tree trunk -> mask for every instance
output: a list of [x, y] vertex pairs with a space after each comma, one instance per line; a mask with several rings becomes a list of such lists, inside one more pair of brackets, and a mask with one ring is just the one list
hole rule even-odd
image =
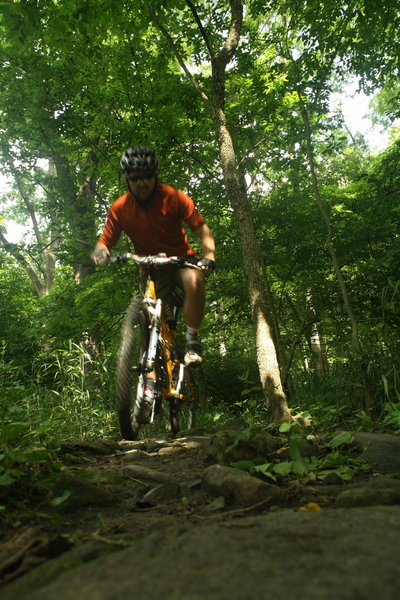
[[73, 258], [73, 264], [75, 279], [79, 284], [88, 274], [94, 272], [94, 264], [89, 256], [94, 245], [95, 232], [94, 197], [96, 180], [93, 174], [97, 160], [93, 151], [87, 156], [84, 180], [77, 191], [73, 181], [71, 170], [62, 157], [58, 156], [53, 157], [57, 176], [60, 182], [64, 200], [64, 214], [69, 227], [70, 241], [73, 247], [71, 251]]
[[35, 289], [38, 296], [43, 297], [46, 293], [45, 288], [42, 282], [29, 262], [24, 256], [19, 249], [18, 245], [8, 242], [3, 233], [0, 230], [0, 241], [3, 245], [4, 249], [16, 259], [19, 263], [26, 271]]
[[196, 9], [191, 0], [186, 0], [187, 4], [192, 12], [211, 58], [212, 68], [212, 99], [208, 98], [186, 66], [174, 42], [151, 6], [150, 11], [153, 18], [170, 45], [178, 61], [186, 75], [197, 90], [211, 113], [214, 123], [219, 149], [227, 198], [233, 209], [238, 223], [241, 239], [244, 269], [247, 280], [251, 312], [255, 331], [256, 352], [260, 378], [269, 416], [270, 422], [279, 422], [292, 420], [282, 385], [275, 347], [268, 319], [266, 296], [262, 266], [251, 209], [239, 170], [233, 143], [227, 122], [225, 111], [225, 74], [227, 65], [232, 59], [239, 43], [243, 18], [243, 5], [241, 0], [230, 0], [231, 20], [224, 44], [218, 53], [214, 53], [210, 40], [201, 22]]
[[317, 324], [317, 314], [315, 309], [311, 290], [308, 290], [306, 298], [307, 311], [309, 316], [310, 329], [309, 338], [309, 344], [313, 359], [313, 363], [314, 371], [317, 376], [322, 376], [324, 373], [324, 363], [319, 331]]
[[346, 311], [351, 325], [352, 337], [352, 343], [356, 358], [360, 369], [362, 380], [364, 396], [364, 401], [366, 409], [371, 412], [373, 408], [373, 400], [370, 388], [368, 372], [365, 363], [361, 344], [359, 339], [358, 326], [352, 307], [346, 284], [342, 273], [333, 242], [333, 231], [329, 216], [324, 204], [320, 193], [314, 158], [312, 140], [311, 127], [307, 110], [299, 89], [296, 90], [299, 99], [300, 107], [306, 134], [306, 141], [307, 155], [314, 195], [315, 200], [326, 226], [327, 232], [326, 244], [333, 264], [335, 274], [338, 281]]
[[[214, 119], [219, 146], [225, 187], [228, 200], [231, 204], [238, 223], [241, 239], [244, 268], [247, 280], [251, 311], [255, 332], [257, 359], [261, 382], [271, 422], [278, 422], [290, 419], [290, 415], [282, 385], [275, 347], [269, 323], [266, 299], [266, 293], [263, 275], [263, 270], [250, 206], [245, 192], [240, 182], [235, 153], [231, 137], [226, 122], [224, 111], [217, 104], [214, 108]], [[214, 77], [219, 78], [218, 72]]]
[[10, 149], [4, 145], [3, 152], [7, 159], [7, 165], [14, 179], [16, 186], [29, 214], [31, 221], [38, 249], [43, 259], [43, 263], [39, 263], [39, 268], [33, 266], [31, 262], [22, 253], [17, 245], [9, 243], [3, 234], [0, 238], [5, 248], [23, 267], [26, 271], [39, 297], [46, 296], [49, 292], [53, 282], [54, 273], [56, 258], [52, 250], [56, 247], [57, 242], [52, 235], [50, 243], [46, 243], [40, 230], [34, 205], [31, 199], [23, 176], [15, 166], [14, 162]]

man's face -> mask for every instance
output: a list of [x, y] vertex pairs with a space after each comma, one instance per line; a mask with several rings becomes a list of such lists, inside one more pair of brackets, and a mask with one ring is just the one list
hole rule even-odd
[[126, 174], [126, 179], [128, 183], [128, 186], [139, 202], [147, 202], [151, 197], [153, 193], [156, 183], [156, 176], [154, 171], [141, 171], [136, 170], [130, 171]]

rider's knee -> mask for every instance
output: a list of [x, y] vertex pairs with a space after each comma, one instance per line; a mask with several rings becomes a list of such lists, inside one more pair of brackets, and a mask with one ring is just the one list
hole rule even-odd
[[182, 279], [183, 287], [185, 294], [190, 295], [200, 295], [204, 294], [204, 287], [205, 289], [204, 280], [204, 274], [200, 271], [185, 269], [186, 273], [182, 273]]

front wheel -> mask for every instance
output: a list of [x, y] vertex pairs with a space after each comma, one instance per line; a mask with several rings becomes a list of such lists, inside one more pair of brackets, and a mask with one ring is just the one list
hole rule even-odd
[[141, 364], [149, 343], [149, 321], [148, 314], [141, 299], [134, 298], [126, 311], [121, 332], [121, 342], [118, 355], [116, 381], [117, 379], [117, 411], [121, 435], [125, 440], [135, 440], [138, 435], [140, 425], [136, 417], [132, 416], [132, 408], [139, 395], [143, 393], [143, 376]]
[[184, 372], [181, 390], [181, 398], [174, 398], [170, 399], [170, 423], [172, 433], [176, 434], [185, 429], [191, 430], [195, 425], [196, 415], [200, 402], [199, 389], [196, 375], [190, 367], [184, 367]]

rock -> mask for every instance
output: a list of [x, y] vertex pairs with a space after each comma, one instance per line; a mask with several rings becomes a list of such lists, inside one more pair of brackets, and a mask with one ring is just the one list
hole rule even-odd
[[[66, 547], [63, 552], [58, 555], [52, 551], [51, 560], [47, 560], [37, 566], [15, 582], [18, 590], [15, 594], [14, 598], [19, 598], [21, 593], [25, 593], [29, 596], [33, 589], [40, 588], [55, 580], [69, 570], [94, 560], [105, 554], [108, 554], [119, 549], [118, 546], [99, 542], [85, 542], [69, 550]], [[37, 555], [41, 556], [44, 560], [50, 558], [43, 553], [43, 549], [39, 544], [35, 549]], [[70, 542], [70, 547], [72, 546], [72, 542]], [[24, 565], [22, 562], [20, 568]]]
[[343, 480], [337, 473], [333, 472], [331, 472], [323, 479], [320, 481], [321, 486], [339, 485], [343, 484]]
[[73, 542], [65, 536], [61, 535], [55, 535], [44, 537], [36, 530], [31, 527], [17, 534], [0, 547], [0, 583], [8, 582], [18, 578], [49, 559], [56, 558], [68, 550], [73, 546]]
[[388, 488], [400, 491], [400, 479], [390, 477], [383, 475], [373, 477], [366, 482], [366, 486], [370, 488]]
[[321, 452], [321, 449], [316, 445], [310, 442], [304, 441], [303, 441], [298, 444], [300, 452], [302, 456], [307, 458], [316, 457], [320, 456]]
[[145, 460], [149, 458], [149, 454], [147, 452], [137, 451], [131, 451], [123, 456], [122, 458], [122, 462], [125, 466], [126, 463], [135, 463], [136, 461], [140, 461]]
[[[93, 600], [123, 599], [132, 597], [142, 600], [177, 599], [204, 600], [234, 600], [270, 598], [274, 600], [394, 600], [400, 597], [400, 582], [398, 574], [398, 557], [400, 522], [400, 506], [346, 509], [323, 509], [319, 511], [282, 511], [229, 521], [207, 522], [198, 527], [188, 529], [159, 527], [148, 536], [138, 538], [128, 547], [93, 560], [87, 564], [75, 563], [42, 581], [40, 586], [23, 586], [25, 577], [2, 589], [2, 600], [74, 600], [82, 598]], [[68, 559], [69, 552], [52, 563]]]
[[336, 499], [336, 506], [350, 508], [358, 507], [377, 506], [382, 505], [386, 506], [400, 504], [400, 491], [388, 488], [384, 488], [356, 487], [356, 488], [343, 491]]
[[209, 462], [212, 460], [216, 462], [224, 463], [235, 462], [241, 460], [250, 460], [262, 456], [267, 456], [268, 454], [277, 450], [284, 444], [283, 440], [267, 433], [258, 433], [251, 436], [247, 439], [238, 437], [238, 431], [221, 431], [212, 436], [208, 444], [205, 444], [203, 454], [204, 460]]
[[246, 507], [254, 505], [265, 500], [267, 505], [273, 505], [281, 502], [285, 496], [284, 492], [276, 486], [269, 484], [258, 479], [241, 470], [219, 465], [213, 465], [204, 470], [203, 476], [203, 486], [205, 490], [214, 495], [223, 497], [234, 506]]
[[77, 510], [89, 506], [104, 506], [119, 502], [119, 498], [104, 488], [94, 484], [64, 469], [61, 473], [53, 488], [52, 497], [50, 501], [53, 508], [59, 511], [68, 511]]
[[130, 477], [146, 482], [166, 483], [167, 482], [174, 481], [172, 478], [159, 471], [152, 469], [139, 465], [128, 465], [123, 468], [123, 473], [126, 477]]
[[[400, 474], [400, 436], [379, 433], [361, 432], [349, 432], [353, 437], [353, 441], [345, 445], [346, 449], [352, 449], [358, 453], [357, 458], [369, 464], [371, 468], [380, 473], [385, 474]], [[340, 434], [348, 432], [338, 431], [333, 435], [333, 439]]]
[[61, 454], [77, 454], [84, 453], [96, 455], [108, 455], [113, 454], [121, 448], [118, 443], [111, 440], [100, 439], [93, 441], [73, 441], [61, 443], [60, 450]]
[[161, 504], [167, 501], [173, 500], [182, 497], [182, 489], [179, 483], [172, 481], [168, 481], [170, 482], [163, 483], [153, 488], [146, 493], [143, 497], [141, 501], [146, 504], [154, 505]]
[[187, 448], [197, 448], [205, 444], [209, 443], [210, 440], [212, 436], [210, 435], [189, 435], [191, 436], [187, 436], [183, 439], [181, 441], [184, 445]]
[[193, 479], [186, 482], [186, 487], [190, 490], [192, 490], [201, 486], [202, 480], [201, 478], [195, 478], [197, 479]]
[[131, 441], [123, 440], [118, 443], [119, 449], [123, 452], [128, 452], [136, 450], [147, 451], [148, 446], [148, 442], [140, 440], [138, 441]]
[[170, 444], [164, 441], [161, 441], [157, 442], [147, 442], [143, 449], [147, 452], [150, 453], [158, 453], [160, 449], [170, 446]]
[[165, 447], [160, 449], [157, 453], [161, 456], [170, 456], [175, 455], [181, 453], [185, 451], [185, 448], [180, 446], [168, 446], [170, 447]]
[[374, 469], [383, 474], [400, 474], [400, 437], [392, 435], [361, 432], [354, 432], [354, 436], [356, 444], [363, 449], [358, 458], [365, 461]]
[[209, 436], [214, 434], [215, 432], [214, 430], [205, 428], [192, 428], [194, 429], [181, 430], [177, 435], [177, 439], [185, 438], [190, 437], [209, 437]]
[[125, 480], [120, 470], [108, 469], [93, 467], [79, 469], [73, 471], [73, 475], [81, 478], [94, 484], [99, 485], [114, 485], [124, 483]]
[[[368, 480], [349, 482], [344, 482], [342, 479], [340, 485], [335, 485], [333, 482], [333, 477], [331, 480], [331, 475], [336, 475], [333, 473], [327, 477], [316, 485], [307, 486], [303, 488], [304, 491], [308, 491], [314, 494], [316, 498], [321, 497], [329, 497], [333, 500], [346, 491], [352, 492], [357, 489], [361, 488], [376, 489], [388, 489], [400, 492], [400, 479], [395, 479], [382, 475], [376, 476]], [[348, 497], [352, 497], [350, 493]]]
[[230, 419], [224, 423], [219, 425], [218, 429], [220, 430], [239, 431], [245, 430], [248, 426], [246, 422], [243, 418], [239, 417], [235, 417], [235, 418]]
[[207, 505], [205, 507], [202, 512], [209, 513], [213, 513], [224, 509], [226, 504], [225, 499], [223, 496], [219, 496]]

